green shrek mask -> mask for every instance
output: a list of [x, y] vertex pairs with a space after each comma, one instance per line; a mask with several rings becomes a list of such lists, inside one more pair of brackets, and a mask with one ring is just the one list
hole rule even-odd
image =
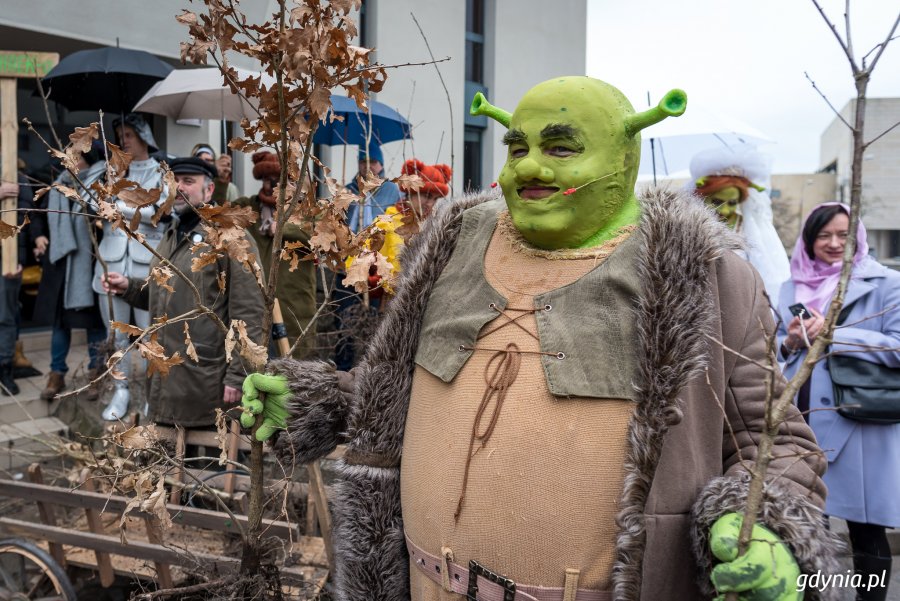
[[695, 182], [695, 190], [716, 213], [721, 221], [733, 229], [740, 230], [742, 217], [740, 206], [749, 197], [749, 189], [752, 188], [762, 192], [765, 188], [755, 184], [743, 176], [731, 175], [711, 175], [698, 178]]
[[592, 247], [613, 238], [622, 227], [638, 222], [640, 211], [634, 192], [640, 158], [640, 130], [665, 118], [682, 114], [686, 106], [686, 94], [680, 90], [669, 91], [657, 107], [638, 114], [619, 90], [600, 80], [582, 76], [573, 76], [553, 79], [537, 85], [526, 93], [512, 115], [489, 104], [479, 92], [470, 108], [473, 115], [487, 115], [509, 128], [503, 140], [508, 147], [507, 160], [498, 179], [504, 194], [513, 224], [527, 241], [540, 248], [549, 249]]

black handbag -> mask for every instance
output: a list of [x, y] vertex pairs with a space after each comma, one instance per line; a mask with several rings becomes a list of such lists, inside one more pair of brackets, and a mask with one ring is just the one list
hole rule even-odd
[[[900, 368], [893, 368], [863, 360], [850, 354], [831, 354], [828, 358], [828, 367], [833, 387], [834, 404], [840, 416], [857, 421], [884, 425], [900, 423]], [[846, 307], [837, 321], [843, 324], [850, 307]]]

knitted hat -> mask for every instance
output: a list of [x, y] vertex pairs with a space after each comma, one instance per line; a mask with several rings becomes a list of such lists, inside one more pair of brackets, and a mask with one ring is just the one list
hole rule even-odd
[[[383, 154], [380, 146], [372, 142], [369, 146], [368, 155], [368, 159], [371, 163], [377, 161], [383, 165], [384, 163]], [[365, 147], [360, 145], [358, 156], [358, 162], [366, 161], [367, 159]]]
[[254, 178], [258, 180], [262, 180], [270, 177], [279, 178], [281, 171], [278, 156], [269, 151], [258, 151], [252, 155], [252, 161], [254, 164], [252, 173]]
[[[449, 166], [444, 164], [426, 165], [420, 161], [414, 159], [410, 159], [405, 162], [402, 168], [401, 173], [405, 175], [418, 175], [423, 181], [423, 186], [417, 191], [421, 193], [443, 197], [449, 195], [449, 185], [452, 175], [452, 170]], [[401, 190], [405, 193], [411, 192], [401, 186]]]

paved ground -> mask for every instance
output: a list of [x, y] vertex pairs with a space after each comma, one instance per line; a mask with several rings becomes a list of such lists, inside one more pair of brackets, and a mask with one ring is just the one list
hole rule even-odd
[[[111, 393], [106, 390], [99, 401], [92, 403], [80, 398], [70, 398], [55, 403], [50, 407], [57, 417], [70, 424], [73, 431], [84, 433], [99, 432], [101, 428], [100, 414]], [[17, 380], [22, 390], [23, 399], [37, 397], [46, 383], [46, 376], [49, 372], [50, 355], [49, 350], [49, 336], [41, 334], [25, 335], [26, 355], [43, 374], [32, 378]], [[85, 383], [88, 358], [86, 345], [82, 334], [76, 334], [68, 361], [70, 371], [67, 380], [70, 390]], [[900, 601], [900, 530], [889, 531], [895, 555], [889, 589], [888, 601]], [[133, 404], [143, 402], [143, 385], [132, 386], [134, 397]], [[833, 526], [837, 531], [847, 531], [841, 520], [832, 520]], [[841, 599], [845, 601], [854, 601], [853, 591], [847, 589]], [[844, 570], [851, 569], [852, 565], [848, 558]]]
[[[99, 401], [87, 401], [85, 395], [69, 396], [53, 401], [49, 406], [50, 413], [70, 425], [72, 431], [87, 436], [98, 435], [102, 430], [103, 421], [100, 416], [111, 395], [110, 384], [103, 388]], [[23, 341], [26, 355], [42, 375], [16, 380], [21, 390], [20, 399], [37, 398], [46, 385], [50, 369], [49, 331], [25, 332], [21, 337]], [[67, 360], [69, 370], [66, 376], [66, 387], [64, 393], [73, 391], [87, 384], [88, 354], [83, 330], [75, 330], [73, 334], [73, 342]], [[137, 408], [144, 401], [143, 373], [135, 369], [136, 377], [132, 386], [132, 409]]]

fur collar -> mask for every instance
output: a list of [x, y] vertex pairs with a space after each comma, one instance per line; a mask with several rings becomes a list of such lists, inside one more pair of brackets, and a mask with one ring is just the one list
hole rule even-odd
[[638, 267], [644, 286], [637, 306], [638, 350], [638, 371], [634, 383], [640, 397], [629, 430], [625, 466], [626, 473], [618, 518], [617, 560], [613, 570], [613, 580], [616, 600], [637, 601], [640, 597], [642, 562], [645, 545], [645, 506], [661, 454], [665, 435], [669, 427], [680, 422], [683, 414], [676, 397], [691, 379], [701, 374], [707, 363], [708, 350], [705, 334], [710, 333], [717, 317], [707, 286], [714, 261], [727, 252], [741, 249], [740, 239], [717, 220], [706, 206], [687, 194], [666, 189], [653, 189], [641, 200], [642, 216], [638, 231], [642, 246]]

